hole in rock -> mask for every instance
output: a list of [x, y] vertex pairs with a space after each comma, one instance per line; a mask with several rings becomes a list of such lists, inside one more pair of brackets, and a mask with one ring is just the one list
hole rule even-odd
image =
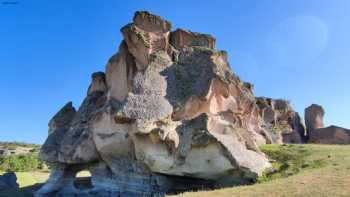
[[74, 187], [80, 190], [89, 189], [93, 188], [93, 185], [91, 181], [91, 175], [90, 171], [86, 170], [84, 170], [77, 173], [74, 182]]

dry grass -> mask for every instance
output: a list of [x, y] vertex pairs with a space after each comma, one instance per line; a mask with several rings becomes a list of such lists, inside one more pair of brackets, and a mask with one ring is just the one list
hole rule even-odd
[[322, 145], [300, 145], [310, 150], [312, 154], [305, 158], [310, 161], [321, 160], [325, 162], [325, 165], [317, 169], [307, 169], [303, 170], [298, 174], [284, 178], [277, 179], [267, 182], [246, 186], [240, 186], [229, 188], [220, 189], [212, 191], [194, 192], [188, 192], [176, 196], [187, 197], [236, 197], [292, 197], [290, 196], [299, 197], [308, 197], [312, 196], [323, 197], [334, 197], [339, 196], [350, 197], [350, 146]]

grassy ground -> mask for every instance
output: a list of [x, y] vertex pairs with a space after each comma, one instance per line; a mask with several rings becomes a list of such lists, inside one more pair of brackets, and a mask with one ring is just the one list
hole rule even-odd
[[[37, 171], [35, 172], [16, 172], [17, 180], [17, 182], [21, 188], [33, 185], [38, 183], [42, 183], [46, 181], [49, 175], [49, 171]], [[0, 172], [0, 175], [4, 173], [5, 172]]]
[[312, 196], [323, 197], [334, 197], [339, 196], [350, 197], [350, 146], [324, 145], [290, 145], [284, 146], [270, 145], [262, 147], [262, 150], [277, 161], [272, 165], [278, 170], [273, 173], [266, 173], [264, 177], [259, 179], [260, 183], [247, 186], [240, 186], [215, 190], [213, 191], [189, 192], [177, 195], [183, 197], [235, 197], [288, 197], [292, 196], [297, 197], [308, 197]]
[[[259, 178], [258, 183], [253, 185], [219, 189], [212, 191], [190, 192], [177, 195], [176, 197], [213, 197], [211, 196], [220, 197], [287, 197], [293, 196], [296, 197], [307, 197], [311, 196], [324, 197], [350, 197], [350, 146], [324, 145], [266, 145], [261, 148], [269, 157], [273, 162], [274, 171], [266, 172], [263, 177]], [[48, 172], [17, 172], [18, 182], [22, 189], [19, 191], [10, 190], [0, 191], [0, 197], [33, 197], [30, 193], [34, 187], [27, 187], [35, 184], [44, 182], [48, 176]], [[84, 172], [77, 175], [80, 177], [89, 176], [88, 172]]]
[[[20, 190], [11, 189], [1, 190], [0, 191], [0, 197], [33, 197], [32, 192], [37, 189], [38, 189], [38, 184], [40, 184], [46, 181], [49, 175], [49, 171], [38, 171], [34, 172], [16, 172], [17, 180], [18, 185], [19, 183], [20, 189]], [[0, 172], [0, 175], [4, 173], [5, 172]]]

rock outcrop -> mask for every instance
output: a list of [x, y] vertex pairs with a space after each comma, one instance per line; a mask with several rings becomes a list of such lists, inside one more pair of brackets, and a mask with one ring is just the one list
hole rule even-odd
[[19, 188], [18, 182], [17, 184], [17, 179], [16, 174], [12, 172], [7, 172], [9, 173], [6, 173], [0, 176], [0, 190], [5, 189], [10, 189], [8, 188], [17, 189]]
[[[44, 196], [50, 193], [59, 196], [149, 196], [162, 195], [168, 192], [207, 187], [215, 187], [252, 182], [270, 165], [266, 157], [259, 149], [259, 145], [267, 142], [267, 135], [264, 129], [260, 109], [252, 92], [252, 87], [241, 81], [230, 69], [226, 52], [215, 49], [215, 39], [211, 36], [178, 29], [171, 33], [171, 23], [158, 16], [145, 12], [136, 12], [133, 21], [121, 29], [124, 38], [117, 53], [110, 58], [106, 67], [106, 74], [99, 72], [92, 75], [92, 81], [85, 99], [76, 112], [71, 103], [66, 104], [53, 118], [49, 124], [49, 135], [38, 156], [50, 165], [52, 170], [49, 180], [40, 190], [36, 192], [36, 196]], [[75, 175], [82, 170], [89, 170], [92, 175], [91, 180], [92, 188], [81, 190], [74, 186]], [[284, 108], [276, 102], [273, 110]]]
[[256, 100], [257, 104], [261, 110], [261, 115], [264, 121], [264, 126], [267, 135], [268, 143], [275, 143], [279, 144], [284, 143], [302, 143], [306, 142], [305, 128], [300, 117], [298, 113], [293, 110], [289, 102], [285, 100], [279, 99], [274, 99], [263, 97], [257, 97]]
[[350, 130], [340, 127], [332, 125], [328, 127], [324, 127], [323, 119], [325, 112], [322, 106], [316, 104], [312, 104], [312, 105], [306, 108], [305, 111], [305, 121], [307, 126], [308, 140], [309, 143], [324, 144], [350, 144]]
[[332, 125], [328, 127], [315, 129], [310, 132], [309, 137], [309, 141], [310, 143], [323, 144], [350, 144], [350, 130], [340, 127]]
[[313, 133], [311, 132], [315, 129], [322, 128], [324, 127], [323, 119], [325, 112], [322, 106], [316, 104], [312, 104], [312, 105], [306, 108], [305, 111], [304, 115], [305, 117], [305, 122], [308, 134]]

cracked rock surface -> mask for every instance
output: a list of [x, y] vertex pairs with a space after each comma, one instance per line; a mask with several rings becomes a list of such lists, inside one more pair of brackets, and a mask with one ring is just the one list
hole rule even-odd
[[[258, 106], [250, 86], [238, 78], [230, 69], [226, 52], [215, 49], [215, 40], [212, 36], [179, 29], [171, 32], [171, 23], [160, 17], [144, 11], [136, 12], [132, 22], [121, 29], [124, 38], [119, 47], [119, 51], [111, 57], [107, 63], [105, 72], [94, 73], [86, 97], [78, 110], [74, 109], [71, 103], [66, 104], [51, 120], [49, 126], [49, 135], [41, 150], [39, 157], [50, 165], [53, 170], [47, 183], [37, 192], [35, 196], [160, 196], [166, 193], [203, 188], [212, 188], [252, 182], [267, 168], [271, 166], [266, 157], [259, 149], [259, 145], [272, 142], [263, 125], [268, 120], [272, 119], [267, 108], [262, 116], [262, 108]], [[90, 170], [92, 187], [80, 189], [74, 185], [75, 175], [82, 170]]]

